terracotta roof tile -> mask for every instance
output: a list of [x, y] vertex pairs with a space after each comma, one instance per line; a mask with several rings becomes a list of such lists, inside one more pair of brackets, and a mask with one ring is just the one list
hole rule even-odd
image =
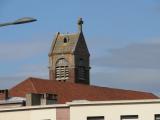
[[151, 93], [135, 91], [119, 89], [105, 87], [101, 87], [88, 85], [78, 84], [66, 82], [61, 82], [52, 80], [48, 80], [36, 78], [28, 78], [28, 79], [24, 81], [12, 88], [11, 88], [9, 92], [10, 96], [24, 97], [26, 93], [53, 93], [58, 95], [58, 103], [61, 103], [70, 102], [74, 100], [85, 100], [96, 101], [115, 100], [126, 100], [145, 99], [157, 99], [158, 97]]

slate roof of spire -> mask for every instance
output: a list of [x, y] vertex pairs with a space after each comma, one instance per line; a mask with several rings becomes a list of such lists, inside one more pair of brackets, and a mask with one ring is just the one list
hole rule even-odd
[[13, 97], [23, 97], [28, 93], [50, 93], [57, 94], [58, 96], [58, 103], [61, 103], [70, 102], [74, 100], [87, 100], [94, 101], [121, 100], [127, 100], [146, 99], [157, 99], [158, 97], [151, 93], [137, 91], [118, 89], [105, 87], [101, 87], [89, 85], [78, 84], [66, 82], [62, 82], [50, 80], [35, 78], [28, 78], [14, 87], [9, 90], [9, 95]]

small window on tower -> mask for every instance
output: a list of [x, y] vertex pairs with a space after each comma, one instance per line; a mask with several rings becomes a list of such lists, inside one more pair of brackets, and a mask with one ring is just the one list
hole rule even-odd
[[66, 37], [64, 39], [64, 43], [67, 43], [68, 41]]

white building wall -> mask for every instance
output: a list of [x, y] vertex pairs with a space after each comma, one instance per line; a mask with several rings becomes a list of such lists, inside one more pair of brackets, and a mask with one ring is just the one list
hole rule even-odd
[[119, 105], [115, 104], [105, 105], [88, 105], [74, 106], [74, 105], [70, 107], [70, 120], [76, 120], [78, 117], [78, 120], [87, 120], [87, 117], [92, 116], [104, 116], [105, 118], [105, 120], [120, 120], [120, 116], [123, 115], [138, 115], [138, 120], [154, 120], [154, 115], [156, 114], [160, 114], [160, 103], [151, 103], [149, 104], [123, 104]]
[[50, 109], [46, 109], [34, 110], [30, 111], [30, 119], [27, 120], [56, 120], [56, 109], [52, 109], [54, 108]]
[[9, 111], [11, 112], [0, 112], [0, 120], [30, 120], [30, 112], [28, 111], [13, 111], [15, 112]]
[[50, 108], [48, 109], [42, 109], [34, 110], [36, 109], [27, 110], [23, 110], [17, 111], [15, 110], [7, 112], [0, 112], [0, 120], [56, 120], [56, 109], [54, 108], [50, 109]]
[[[61, 114], [60, 110], [57, 114], [58, 109], [63, 108], [67, 108], [68, 110], [67, 115], [70, 115], [70, 120], [87, 120], [87, 117], [101, 116], [105, 116], [105, 120], [120, 120], [121, 115], [138, 115], [138, 120], [154, 120], [154, 115], [156, 114], [160, 114], [160, 100], [144, 100], [139, 101], [113, 101], [107, 102], [109, 101], [99, 102], [90, 102], [88, 101], [79, 103], [73, 102], [61, 105], [53, 105], [30, 107], [25, 107], [5, 109], [0, 109], [0, 120], [56, 120], [56, 118], [58, 118], [57, 120], [61, 120], [61, 118], [65, 119], [66, 114], [65, 116], [66, 111], [62, 111], [62, 114]], [[62, 115], [62, 116], [62, 117], [57, 117], [56, 114]]]

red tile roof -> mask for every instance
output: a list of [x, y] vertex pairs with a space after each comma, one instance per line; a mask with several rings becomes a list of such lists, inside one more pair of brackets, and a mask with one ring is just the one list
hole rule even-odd
[[14, 87], [9, 90], [10, 97], [11, 96], [23, 97], [28, 93], [53, 93], [58, 95], [58, 103], [61, 103], [70, 102], [74, 100], [84, 100], [97, 101], [116, 100], [127, 100], [146, 99], [157, 99], [158, 97], [151, 93], [135, 91], [118, 89], [105, 87], [101, 87], [89, 85], [78, 84], [66, 82], [61, 82], [52, 80], [48, 80], [36, 78], [28, 78]]

